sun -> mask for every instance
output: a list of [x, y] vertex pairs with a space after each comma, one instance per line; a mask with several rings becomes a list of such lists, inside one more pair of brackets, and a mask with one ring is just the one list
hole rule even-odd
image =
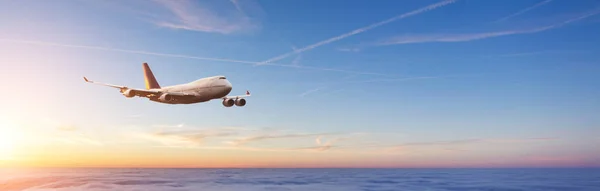
[[18, 134], [16, 132], [16, 125], [8, 121], [0, 119], [0, 160], [8, 160], [12, 158], [15, 150], [16, 144], [18, 138]]

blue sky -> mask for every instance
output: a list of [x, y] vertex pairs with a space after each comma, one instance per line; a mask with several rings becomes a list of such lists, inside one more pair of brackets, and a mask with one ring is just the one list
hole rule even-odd
[[[440, 157], [472, 159], [458, 165], [531, 165], [537, 162], [549, 165], [599, 165], [600, 153], [593, 147], [599, 143], [600, 82], [599, 71], [600, 15], [600, 2], [589, 0], [456, 1], [410, 0], [394, 1], [245, 1], [237, 0], [225, 1], [106, 1], [98, 2], [57, 0], [53, 1], [3, 1], [0, 7], [0, 40], [3, 86], [25, 99], [2, 99], [3, 115], [19, 125], [42, 119], [52, 119], [54, 127], [70, 126], [102, 146], [115, 145], [132, 134], [152, 134], [161, 131], [201, 131], [233, 127], [251, 132], [235, 132], [233, 137], [209, 135], [193, 152], [204, 153], [207, 147], [234, 149], [238, 147], [222, 146], [234, 139], [266, 140], [253, 145], [267, 153], [274, 148], [321, 148], [325, 152], [348, 149], [359, 149], [367, 154], [351, 158], [373, 164], [382, 162], [391, 166], [416, 165], [419, 160], [431, 161], [429, 165], [447, 165], [456, 163], [435, 160]], [[148, 62], [162, 86], [178, 84], [213, 75], [226, 75], [234, 87], [232, 94], [243, 94], [248, 88], [253, 94], [244, 108], [224, 108], [218, 100], [194, 105], [164, 105], [137, 98], [127, 99], [114, 90], [83, 83], [82, 75], [97, 81], [142, 88], [143, 80], [141, 65]], [[407, 143], [428, 143], [436, 145], [429, 154], [383, 155], [372, 148], [398, 147]], [[445, 153], [436, 149], [456, 146], [454, 140], [468, 144], [459, 152]], [[134, 142], [135, 148], [149, 148], [162, 145], [156, 142]], [[34, 126], [48, 133], [64, 128]], [[335, 141], [325, 149], [323, 142], [327, 137]], [[507, 159], [498, 163], [495, 153]], [[81, 134], [73, 134], [64, 139], [73, 139]], [[306, 153], [294, 153], [300, 156], [311, 156]]]

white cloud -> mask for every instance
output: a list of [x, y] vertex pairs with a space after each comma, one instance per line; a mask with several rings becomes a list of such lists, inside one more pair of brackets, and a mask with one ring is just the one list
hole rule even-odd
[[[250, 17], [254, 13], [259, 14], [260, 8], [257, 3], [250, 0], [240, 1], [233, 1], [221, 4], [217, 2], [209, 3], [199, 1], [183, 0], [153, 0], [159, 5], [166, 9], [166, 12], [158, 17], [154, 16], [152, 21], [159, 26], [164, 27], [194, 31], [228, 34], [240, 32], [260, 30], [261, 26], [260, 20]], [[243, 9], [252, 5], [251, 9], [245, 10]]]
[[298, 95], [301, 97], [303, 97], [310, 94], [318, 91], [322, 89], [323, 88], [314, 88], [316, 89], [312, 89], [302, 93], [303, 94]]

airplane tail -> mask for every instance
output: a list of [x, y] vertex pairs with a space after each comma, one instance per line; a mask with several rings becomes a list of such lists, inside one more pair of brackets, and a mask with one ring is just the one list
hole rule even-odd
[[151, 70], [147, 63], [143, 63], [143, 68], [145, 81], [146, 89], [157, 89], [161, 88]]

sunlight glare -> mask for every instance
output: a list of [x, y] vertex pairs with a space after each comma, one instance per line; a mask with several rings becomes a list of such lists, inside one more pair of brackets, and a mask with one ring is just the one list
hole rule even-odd
[[0, 119], [0, 160], [7, 160], [12, 159], [14, 153], [13, 153], [16, 145], [18, 133], [17, 135], [16, 131], [15, 131], [17, 127], [12, 123], [6, 120], [2, 119]]

